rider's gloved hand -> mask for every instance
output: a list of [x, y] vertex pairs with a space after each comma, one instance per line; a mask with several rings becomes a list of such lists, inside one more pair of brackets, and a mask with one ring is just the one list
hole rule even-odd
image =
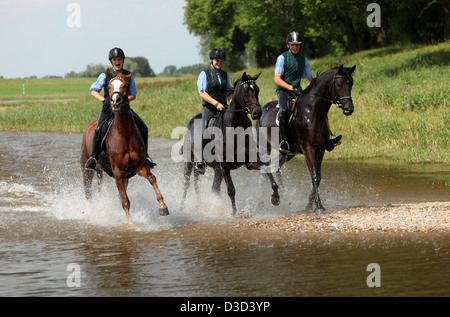
[[294, 94], [297, 96], [301, 95], [303, 91], [301, 87], [294, 87], [293, 90]]
[[109, 106], [110, 104], [110, 99], [106, 98], [102, 101], [104, 107], [105, 106]]

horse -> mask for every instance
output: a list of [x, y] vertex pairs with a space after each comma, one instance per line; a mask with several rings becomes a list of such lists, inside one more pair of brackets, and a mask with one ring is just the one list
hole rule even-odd
[[[281, 174], [279, 168], [298, 154], [304, 154], [313, 185], [306, 211], [313, 211], [319, 214], [325, 211], [319, 195], [319, 186], [321, 179], [321, 166], [325, 150], [325, 143], [330, 137], [327, 115], [332, 104], [337, 104], [343, 111], [344, 115], [349, 116], [355, 111], [351, 95], [353, 80], [352, 74], [357, 66], [346, 68], [342, 66], [330, 69], [313, 79], [310, 85], [299, 95], [295, 99], [292, 104], [294, 108], [291, 112], [290, 124], [287, 129], [288, 139], [290, 146], [290, 152], [286, 154], [281, 154], [277, 157], [278, 161], [278, 167], [277, 174], [281, 183]], [[267, 128], [267, 138], [257, 144], [267, 144], [268, 149], [279, 144], [270, 144], [271, 136], [271, 131], [279, 131], [276, 119], [278, 111], [277, 107], [278, 101], [274, 100], [264, 105], [262, 109], [263, 113], [260, 120], [255, 121], [255, 127], [258, 132], [262, 127]], [[280, 197], [278, 191], [278, 186], [270, 170], [267, 174], [273, 188], [272, 203], [277, 206], [280, 202]], [[258, 133], [259, 137], [265, 134]]]
[[[108, 68], [105, 74], [109, 81], [107, 90], [113, 115], [113, 120], [106, 137], [103, 141], [104, 145], [97, 164], [97, 173], [99, 186], [101, 183], [103, 170], [115, 180], [124, 212], [128, 221], [130, 217], [130, 202], [126, 191], [128, 183], [128, 179], [137, 174], [147, 179], [153, 187], [159, 204], [159, 215], [164, 216], [169, 214], [168, 210], [157, 184], [156, 178], [151, 172], [150, 167], [146, 159], [146, 153], [144, 141], [139, 131], [136, 127], [128, 100], [128, 87], [130, 82], [131, 74], [126, 75], [118, 74], [114, 79]], [[97, 120], [93, 120], [86, 128], [82, 137], [81, 156], [80, 160], [83, 177], [86, 199], [91, 202], [92, 192], [91, 187], [94, 174], [94, 171], [85, 169], [85, 164], [91, 154], [92, 146], [93, 134], [97, 124]]]
[[[229, 172], [244, 165], [249, 169], [259, 169], [255, 164], [258, 160], [256, 143], [252, 144], [252, 123], [248, 117], [249, 114], [253, 120], [259, 119], [262, 113], [258, 98], [259, 90], [256, 81], [261, 73], [253, 77], [244, 72], [241, 78], [234, 83], [233, 94], [229, 107], [218, 113], [215, 126], [208, 125], [203, 136], [201, 126], [202, 113], [197, 114], [188, 122], [182, 148], [180, 153], [184, 153], [185, 166], [184, 171], [184, 190], [181, 205], [184, 207], [188, 189], [190, 185], [190, 177], [194, 169], [194, 185], [198, 196], [198, 179], [199, 173], [194, 168], [195, 160], [199, 160], [198, 149], [203, 151], [203, 156], [208, 166], [214, 170], [214, 178], [212, 186], [212, 193], [219, 195], [222, 181], [225, 180], [228, 195], [231, 201], [232, 211], [233, 216], [236, 215], [237, 209], [235, 199], [236, 190]], [[214, 139], [205, 145], [205, 149], [202, 149], [202, 137], [207, 139], [210, 131]]]

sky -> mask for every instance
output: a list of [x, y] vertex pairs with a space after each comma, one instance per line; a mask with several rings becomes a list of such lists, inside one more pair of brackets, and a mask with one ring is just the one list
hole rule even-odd
[[0, 33], [1, 37], [0, 52], [0, 76], [7, 78], [20, 78], [32, 76], [42, 77], [49, 75], [63, 76], [71, 71], [82, 72], [89, 63], [109, 65], [108, 56], [109, 50], [114, 47], [121, 47], [127, 56], [134, 57], [141, 56], [146, 57], [155, 73], [161, 73], [167, 65], [174, 65], [178, 68], [205, 62], [199, 54], [199, 37], [190, 34], [183, 22], [185, 0], [18, 0], [0, 0]]

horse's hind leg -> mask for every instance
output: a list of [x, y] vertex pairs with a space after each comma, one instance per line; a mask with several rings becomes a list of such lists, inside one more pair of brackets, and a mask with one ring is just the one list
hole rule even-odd
[[275, 206], [278, 206], [280, 203], [280, 197], [278, 191], [278, 185], [274, 178], [272, 173], [266, 173], [266, 175], [268, 178], [271, 184], [272, 189], [273, 191], [271, 199], [271, 203]]
[[169, 215], [169, 212], [162, 195], [157, 184], [155, 175], [150, 172], [150, 171], [147, 167], [143, 167], [139, 173], [139, 174], [147, 179], [153, 187], [156, 195], [157, 200], [159, 203], [159, 213], [161, 216], [165, 216]]

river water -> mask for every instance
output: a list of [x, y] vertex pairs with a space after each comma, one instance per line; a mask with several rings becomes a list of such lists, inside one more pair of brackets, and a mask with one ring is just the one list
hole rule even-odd
[[[233, 297], [262, 296], [285, 297], [322, 296], [448, 296], [450, 292], [450, 236], [445, 234], [393, 233], [291, 233], [258, 231], [234, 227], [229, 200], [223, 186], [221, 198], [212, 198], [210, 192], [212, 177], [210, 172], [203, 177], [200, 185], [202, 193], [198, 201], [192, 190], [185, 209], [180, 208], [182, 164], [172, 161], [170, 151], [176, 140], [150, 140], [151, 156], [158, 165], [154, 172], [171, 214], [167, 217], [158, 216], [158, 204], [150, 184], [139, 176], [131, 179], [128, 189], [131, 205], [132, 224], [127, 224], [113, 180], [106, 176], [102, 190], [94, 194], [92, 213], [84, 197], [79, 161], [81, 135], [72, 135], [18, 132], [1, 132], [0, 137], [0, 296], [142, 296]], [[347, 207], [431, 201], [448, 201], [450, 192], [444, 181], [450, 173], [449, 165], [393, 165], [386, 161], [338, 162], [323, 163], [321, 193], [324, 205], [331, 211]], [[232, 174], [236, 186], [238, 210], [253, 219], [292, 215], [304, 207], [311, 188], [310, 179], [303, 160], [296, 160], [283, 167], [285, 190], [282, 195], [282, 204], [276, 208], [270, 204], [270, 188], [258, 172], [242, 169]], [[374, 278], [368, 265], [375, 262], [380, 268]], [[380, 287], [369, 287], [369, 278], [380, 282]]]

